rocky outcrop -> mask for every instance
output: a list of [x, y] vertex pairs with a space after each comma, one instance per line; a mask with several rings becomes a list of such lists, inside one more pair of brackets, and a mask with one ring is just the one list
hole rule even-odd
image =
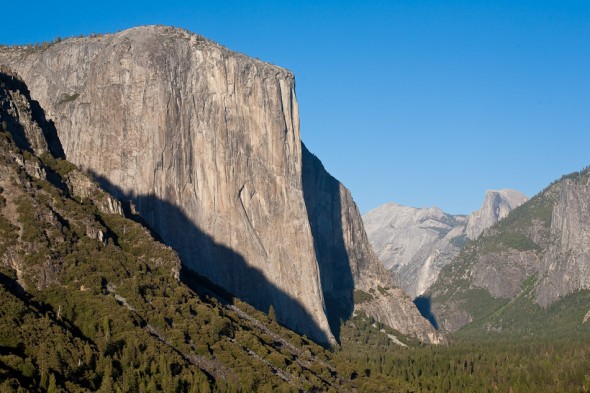
[[0, 98], [0, 125], [3, 131], [11, 130], [11, 135], [18, 147], [23, 150], [28, 150], [38, 155], [49, 152], [49, 148], [38, 120], [33, 114], [33, 106], [29, 91], [23, 81], [19, 79], [17, 75], [11, 73], [9, 69], [0, 66], [0, 83], [2, 83], [2, 88]]
[[[0, 49], [0, 61], [17, 70], [56, 125], [67, 158], [96, 177], [106, 189], [135, 209], [152, 230], [179, 253], [185, 267], [199, 273], [262, 310], [267, 310], [272, 305], [280, 322], [321, 342], [334, 342], [326, 314], [324, 296], [335, 296], [348, 288], [347, 301], [351, 299], [352, 287], [377, 265], [363, 254], [351, 255], [347, 252], [369, 245], [352, 245], [353, 240], [366, 241], [359, 217], [346, 211], [357, 210], [344, 187], [329, 195], [331, 200], [346, 199], [341, 215], [308, 214], [309, 200], [320, 196], [306, 196], [302, 178], [302, 149], [299, 137], [299, 121], [293, 74], [284, 69], [246, 57], [186, 31], [158, 26], [147, 26], [109, 35], [65, 40], [45, 48], [10, 47]], [[312, 229], [323, 226], [323, 219], [340, 220], [326, 224], [335, 230], [334, 236], [346, 236], [344, 249], [326, 249], [344, 258], [356, 280], [335, 283], [341, 273], [319, 273], [323, 270], [336, 272], [336, 267], [322, 262], [333, 257], [317, 256], [319, 248]], [[426, 327], [414, 326], [407, 332], [420, 331]]]
[[482, 208], [468, 216], [447, 214], [438, 208], [415, 208], [389, 203], [372, 210], [362, 217], [372, 246], [383, 264], [393, 275], [401, 287], [413, 297], [421, 296], [436, 280], [441, 269], [454, 259], [469, 239], [474, 239], [484, 230], [507, 215], [507, 213], [526, 200], [524, 195], [514, 190], [487, 191]]
[[466, 231], [467, 236], [471, 239], [475, 239], [486, 229], [490, 227], [495, 223], [505, 217], [515, 208], [528, 200], [526, 196], [518, 191], [509, 189], [503, 189], [501, 190], [490, 190], [486, 191], [485, 199], [481, 208], [469, 215]]
[[[572, 293], [590, 288], [590, 178], [589, 171], [585, 170], [565, 177], [513, 211], [503, 220], [483, 232], [479, 238], [462, 251], [461, 255], [441, 272], [439, 279], [429, 292], [433, 301], [433, 309], [445, 330], [457, 330], [469, 322], [488, 316], [499, 307], [518, 297], [524, 297], [544, 308]], [[473, 302], [477, 302], [478, 307], [473, 307]]]
[[[0, 106], [1, 144], [0, 197], [2, 241], [0, 245], [0, 265], [16, 270], [19, 283], [22, 287], [34, 286], [40, 289], [59, 282], [64, 260], [62, 251], [74, 227], [80, 228], [79, 233], [99, 242], [106, 246], [110, 233], [99, 220], [81, 218], [68, 202], [72, 200], [88, 202], [102, 212], [122, 215], [120, 202], [106, 193], [94, 182], [82, 173], [73, 165], [55, 156], [54, 152], [62, 152], [59, 140], [54, 134], [55, 129], [47, 120], [38, 102], [32, 100], [27, 86], [16, 74], [5, 68], [0, 67]], [[52, 206], [53, 197], [61, 202]], [[35, 203], [33, 196], [45, 202]]]

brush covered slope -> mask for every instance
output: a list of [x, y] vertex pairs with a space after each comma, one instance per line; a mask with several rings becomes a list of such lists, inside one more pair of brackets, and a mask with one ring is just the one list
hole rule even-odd
[[[47, 46], [0, 47], [0, 60], [18, 72], [56, 125], [67, 159], [93, 174], [106, 191], [134, 207], [151, 230], [178, 253], [184, 265], [265, 312], [272, 306], [278, 321], [319, 342], [333, 344], [338, 338], [339, 322], [352, 316], [354, 290], [375, 290], [375, 304], [364, 310], [399, 330], [431, 343], [443, 340], [420, 315], [404, 292], [372, 273], [380, 268], [369, 246], [356, 206], [341, 184], [323, 181], [331, 176], [301, 146], [294, 76], [291, 72], [225, 49], [213, 42], [183, 30], [159, 26], [144, 26], [113, 34], [64, 40]], [[317, 228], [331, 233], [322, 233], [330, 242], [318, 238]], [[336, 259], [325, 255], [339, 255], [338, 266], [329, 264]], [[328, 213], [314, 206], [325, 206], [329, 200]], [[377, 285], [388, 290], [377, 292]], [[372, 279], [361, 280], [365, 274]]]
[[25, 84], [13, 75], [0, 71], [0, 261], [0, 392], [49, 391], [194, 392], [223, 391], [352, 391], [369, 380], [346, 361], [335, 360], [332, 353], [276, 323], [273, 310], [268, 316], [225, 293], [222, 302], [211, 296], [216, 289], [201, 278], [190, 274], [186, 278], [198, 292], [179, 281], [181, 264], [175, 252], [153, 238], [146, 228], [125, 216], [120, 202], [102, 189], [72, 164], [59, 157], [61, 150], [53, 129], [37, 103], [31, 100]]
[[461, 331], [487, 334], [491, 332], [523, 334], [589, 334], [590, 289], [590, 180], [589, 169], [562, 177], [527, 202], [513, 210], [506, 218], [489, 228], [476, 240], [469, 243], [452, 263], [443, 269], [437, 281], [428, 294], [432, 300], [432, 308], [441, 327], [448, 331], [455, 331], [469, 324]]

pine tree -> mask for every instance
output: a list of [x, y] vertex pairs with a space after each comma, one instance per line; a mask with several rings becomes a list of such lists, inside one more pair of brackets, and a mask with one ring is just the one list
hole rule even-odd
[[275, 310], [273, 306], [274, 305], [270, 305], [268, 315], [271, 320], [276, 322], [276, 315]]
[[104, 393], [109, 393], [113, 392], [113, 388], [112, 367], [112, 362], [109, 356], [105, 360], [105, 367], [99, 392]]
[[57, 387], [56, 381], [55, 377], [53, 373], [50, 373], [49, 376], [49, 382], [47, 390], [48, 393], [58, 393], [59, 391]]

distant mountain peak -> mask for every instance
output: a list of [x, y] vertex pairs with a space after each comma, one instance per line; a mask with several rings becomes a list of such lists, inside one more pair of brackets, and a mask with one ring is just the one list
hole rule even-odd
[[487, 190], [485, 196], [484, 201], [481, 208], [469, 215], [466, 231], [467, 236], [471, 239], [477, 238], [484, 230], [488, 228], [496, 222], [505, 217], [515, 208], [519, 206], [528, 200], [526, 196], [517, 190], [509, 189], [502, 189], [498, 190]]

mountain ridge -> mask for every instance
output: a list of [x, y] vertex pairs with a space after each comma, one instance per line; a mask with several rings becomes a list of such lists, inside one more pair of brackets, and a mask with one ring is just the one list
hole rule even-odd
[[503, 330], [508, 322], [500, 317], [506, 313], [519, 313], [514, 304], [520, 304], [522, 315], [526, 315], [526, 309], [546, 309], [553, 304], [581, 291], [589, 289], [588, 274], [590, 259], [588, 248], [590, 213], [588, 202], [590, 176], [587, 168], [557, 180], [527, 202], [515, 209], [503, 219], [488, 229], [475, 241], [469, 244], [455, 261], [444, 268], [437, 282], [427, 294], [432, 298], [433, 310], [443, 328], [448, 331], [456, 331], [470, 323], [489, 319], [487, 326], [491, 329]]

